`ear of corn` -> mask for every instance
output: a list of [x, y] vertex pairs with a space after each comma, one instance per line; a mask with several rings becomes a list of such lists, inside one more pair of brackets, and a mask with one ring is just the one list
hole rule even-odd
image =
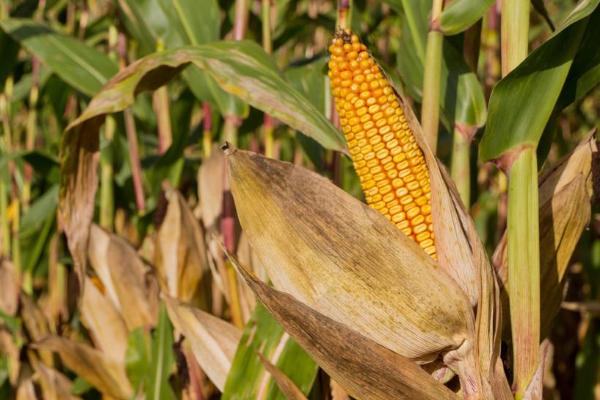
[[360, 43], [358, 37], [345, 31], [338, 31], [330, 47], [329, 75], [342, 130], [346, 138], [352, 159], [368, 204], [396, 225], [401, 231], [420, 245], [432, 258], [436, 259], [436, 253], [432, 223], [430, 183], [429, 174], [425, 160], [405, 117], [397, 94], [367, 50], [365, 45]]

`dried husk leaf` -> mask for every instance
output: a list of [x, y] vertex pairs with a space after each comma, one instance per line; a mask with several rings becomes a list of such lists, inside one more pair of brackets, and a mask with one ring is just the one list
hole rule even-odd
[[407, 358], [431, 362], [439, 353], [472, 345], [473, 317], [468, 300], [453, 280], [443, 273], [426, 253], [378, 213], [350, 196], [324, 178], [301, 167], [265, 158], [249, 152], [230, 149], [228, 157], [233, 194], [241, 223], [253, 247], [277, 289], [286, 292], [330, 318], [353, 327], [371, 339]]
[[[45, 315], [41, 309], [33, 300], [33, 299], [24, 293], [20, 293], [20, 315], [27, 332], [28, 336], [31, 341], [37, 341], [47, 336], [50, 332], [49, 325]], [[48, 365], [52, 365], [52, 355], [46, 351], [39, 351], [40, 358]]]
[[89, 278], [86, 278], [80, 309], [83, 322], [90, 333], [96, 347], [102, 351], [106, 357], [119, 364], [123, 364], [127, 347], [128, 333], [124, 320], [110, 299], [103, 294]]
[[[592, 179], [592, 160], [597, 152], [595, 137], [591, 135], [585, 139], [566, 157], [555, 167], [542, 176], [539, 183], [540, 225], [540, 243], [541, 305], [541, 326], [542, 338], [547, 335], [554, 317], [559, 310], [562, 297], [565, 274], [572, 254], [583, 231], [589, 222], [591, 217]], [[507, 242], [505, 233], [496, 248], [493, 259], [499, 277], [505, 288], [508, 280], [507, 257]], [[506, 290], [502, 290], [503, 302], [507, 308], [508, 300]]]
[[269, 361], [269, 359], [262, 354], [258, 353], [258, 357], [265, 368], [270, 374], [272, 376], [278, 387], [281, 390], [288, 400], [308, 400], [304, 394], [295, 384], [292, 380], [274, 365]]
[[500, 382], [493, 377], [500, 349], [501, 310], [500, 289], [491, 264], [471, 217], [467, 211], [453, 182], [442, 163], [435, 156], [424, 137], [419, 123], [407, 101], [397, 94], [406, 117], [418, 144], [423, 152], [428, 168], [431, 184], [431, 193], [433, 225], [435, 236], [435, 243], [440, 267], [454, 279], [468, 297], [472, 306], [477, 307], [476, 323], [476, 354], [478, 354], [479, 368], [484, 380], [482, 389], [491, 397], [489, 382]]
[[195, 359], [203, 370], [220, 391], [223, 391], [235, 352], [242, 334], [240, 330], [233, 325], [210, 314], [188, 305], [183, 304], [172, 298], [164, 297], [169, 317], [177, 331], [181, 332], [190, 343]]
[[41, 387], [43, 398], [45, 400], [75, 400], [80, 398], [71, 394], [72, 382], [64, 375], [54, 369], [48, 367], [42, 363], [35, 360], [32, 363], [37, 375], [37, 377]]
[[123, 239], [102, 229], [94, 224], [90, 231], [90, 237], [88, 253], [91, 265], [105, 287], [107, 296], [113, 303], [123, 318], [129, 331], [139, 327], [150, 327], [155, 325], [157, 320], [159, 300], [158, 295], [159, 291], [158, 284], [152, 270], [141, 259], [133, 248]]
[[203, 161], [198, 173], [198, 190], [203, 224], [209, 231], [218, 228], [218, 224], [222, 213], [223, 201], [223, 189], [225, 177], [225, 158], [222, 152], [215, 146], [211, 152], [211, 155]]
[[347, 326], [323, 315], [290, 295], [273, 289], [260, 281], [231, 257], [233, 263], [260, 300], [283, 327], [313, 358], [316, 362], [352, 396], [358, 399], [368, 400], [375, 399], [415, 399], [432, 400], [457, 399], [456, 395], [443, 385], [439, 383], [412, 361], [380, 345]]
[[18, 305], [20, 284], [18, 276], [13, 264], [10, 260], [0, 257], [0, 311], [11, 316], [14, 316], [17, 310]]
[[58, 353], [62, 361], [65, 365], [103, 393], [118, 399], [129, 399], [133, 394], [133, 390], [130, 383], [127, 378], [124, 365], [120, 365], [107, 358], [99, 351], [94, 349], [87, 345], [82, 344], [57, 336], [49, 336], [44, 339], [32, 345], [34, 348], [41, 349]]
[[203, 230], [184, 199], [178, 191], [168, 188], [165, 194], [168, 202], [167, 212], [158, 232], [155, 250], [155, 264], [164, 290], [171, 296], [186, 302], [191, 302], [205, 309], [209, 303], [210, 277]]

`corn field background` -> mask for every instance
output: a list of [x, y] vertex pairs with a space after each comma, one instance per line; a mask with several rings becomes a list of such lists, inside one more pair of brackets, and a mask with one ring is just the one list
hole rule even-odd
[[600, 111], [600, 0], [84, 0], [0, 0], [0, 399], [539, 399], [600, 399], [600, 171], [596, 140]]

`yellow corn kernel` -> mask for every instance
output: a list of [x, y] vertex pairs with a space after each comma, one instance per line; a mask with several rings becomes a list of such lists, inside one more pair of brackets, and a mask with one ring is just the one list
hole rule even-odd
[[351, 155], [368, 204], [394, 223], [401, 231], [420, 245], [432, 258], [437, 259], [432, 224], [429, 174], [423, 155], [409, 126], [399, 99], [392, 86], [357, 36], [345, 31], [339, 31], [330, 46], [329, 75], [342, 130], [346, 137]]

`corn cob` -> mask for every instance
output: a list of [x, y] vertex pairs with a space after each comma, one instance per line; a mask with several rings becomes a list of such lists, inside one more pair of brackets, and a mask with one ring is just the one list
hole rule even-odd
[[428, 169], [422, 153], [409, 126], [396, 93], [375, 61], [355, 34], [339, 30], [330, 47], [329, 76], [341, 127], [347, 141], [350, 154], [368, 204], [392, 222], [406, 235], [418, 243], [432, 258], [436, 259], [436, 253], [432, 223], [430, 183]]

